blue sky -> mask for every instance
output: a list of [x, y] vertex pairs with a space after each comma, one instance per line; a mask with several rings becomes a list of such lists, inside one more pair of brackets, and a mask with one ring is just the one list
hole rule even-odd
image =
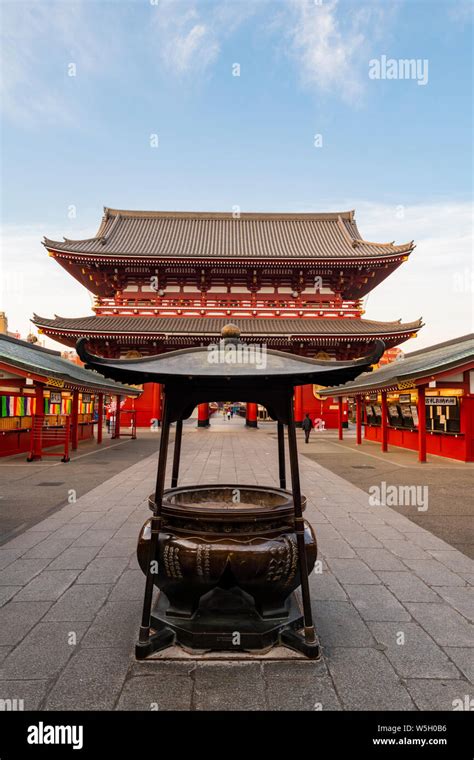
[[[81, 238], [95, 234], [104, 205], [121, 208], [227, 210], [238, 204], [242, 210], [310, 211], [355, 208], [360, 230], [367, 239], [418, 242], [411, 261], [368, 297], [366, 318], [410, 320], [422, 315], [428, 325], [409, 350], [472, 330], [472, 270], [471, 213], [472, 121], [470, 95], [472, 90], [472, 3], [459, 0], [379, 0], [373, 3], [356, 0], [219, 0], [172, 0], [25, 2], [1, 2], [3, 19], [2, 150], [2, 216], [4, 292], [0, 307], [8, 312], [10, 328], [28, 332], [31, 312], [77, 316], [89, 313], [91, 298], [46, 255], [40, 244], [41, 236]], [[369, 79], [369, 61], [382, 58], [427, 60], [428, 82], [422, 86], [414, 79]], [[159, 147], [151, 147], [151, 135], [158, 135]], [[314, 147], [315, 134], [321, 135], [322, 147]], [[240, 64], [240, 76], [233, 76], [233, 64]]]

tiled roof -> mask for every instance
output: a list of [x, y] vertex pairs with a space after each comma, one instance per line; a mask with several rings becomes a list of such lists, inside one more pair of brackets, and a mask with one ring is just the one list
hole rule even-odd
[[[219, 335], [222, 327], [229, 322], [229, 318], [205, 317], [199, 318], [179, 317], [90, 316], [81, 318], [65, 318], [57, 316], [53, 319], [44, 318], [34, 314], [33, 321], [36, 326], [57, 330], [76, 331], [87, 336], [97, 333], [115, 334], [142, 334]], [[231, 319], [240, 328], [242, 336], [289, 335], [310, 335], [377, 336], [417, 331], [422, 325], [421, 319], [410, 323], [373, 321], [356, 318], [306, 318], [296, 319], [274, 318]]]
[[[402, 383], [433, 375], [439, 372], [457, 368], [474, 361], [474, 333], [447, 342], [406, 354], [403, 358], [383, 366], [372, 373], [363, 374], [356, 380], [338, 388], [339, 393], [343, 391], [350, 395], [357, 392], [378, 388], [397, 386]], [[323, 395], [333, 395], [335, 388], [330, 388], [320, 392]]]
[[290, 258], [327, 259], [376, 257], [409, 254], [413, 248], [413, 241], [402, 245], [390, 243], [372, 243], [362, 240], [356, 225], [353, 211], [321, 214], [313, 213], [243, 213], [236, 219], [229, 213], [191, 212], [154, 212], [119, 210], [105, 208], [102, 222], [96, 236], [88, 239], [56, 241], [45, 238], [44, 244], [46, 248], [64, 252], [128, 257], [257, 259]]
[[122, 393], [128, 395], [140, 395], [137, 390], [105, 379], [102, 375], [79, 366], [61, 357], [60, 352], [47, 349], [5, 335], [0, 333], [0, 362], [42, 376], [63, 380], [71, 384], [112, 393]]

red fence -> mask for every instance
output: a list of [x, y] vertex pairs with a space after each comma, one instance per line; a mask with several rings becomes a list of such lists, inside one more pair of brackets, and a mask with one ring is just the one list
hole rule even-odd
[[[42, 415], [34, 415], [32, 419], [32, 423], [30, 443], [30, 453], [26, 460], [29, 462], [39, 459], [45, 456], [60, 457], [62, 462], [70, 462], [69, 454], [71, 435], [70, 415], [66, 415], [62, 416], [62, 423], [54, 425], [45, 424], [45, 417]], [[57, 446], [62, 448], [55, 451], [45, 450], [45, 447], [55, 447]]]

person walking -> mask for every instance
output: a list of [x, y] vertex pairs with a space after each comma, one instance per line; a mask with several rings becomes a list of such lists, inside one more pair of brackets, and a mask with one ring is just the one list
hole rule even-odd
[[304, 431], [305, 435], [305, 443], [308, 444], [309, 442], [310, 433], [313, 427], [313, 423], [309, 416], [309, 413], [306, 413], [306, 415], [302, 422], [302, 427]]

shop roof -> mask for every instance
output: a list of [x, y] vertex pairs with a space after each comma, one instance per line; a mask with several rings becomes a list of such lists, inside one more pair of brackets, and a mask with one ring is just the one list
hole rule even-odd
[[14, 368], [47, 378], [63, 381], [71, 386], [115, 394], [132, 395], [136, 396], [140, 394], [139, 390], [107, 380], [101, 375], [77, 365], [61, 357], [60, 352], [32, 344], [0, 333], [0, 362]]
[[377, 389], [386, 389], [402, 387], [407, 383], [415, 382], [423, 378], [430, 379], [438, 374], [459, 368], [474, 362], [474, 334], [469, 334], [446, 342], [412, 352], [397, 360], [380, 368], [369, 374], [365, 373], [361, 375], [355, 380], [338, 387], [332, 387], [319, 391], [320, 395], [327, 396], [336, 395], [357, 395], [358, 393]]

